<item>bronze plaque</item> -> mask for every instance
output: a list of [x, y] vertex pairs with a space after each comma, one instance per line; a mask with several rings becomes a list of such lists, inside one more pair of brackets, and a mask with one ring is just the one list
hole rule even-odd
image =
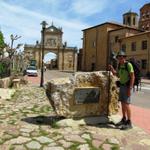
[[93, 87], [91, 88], [76, 88], [74, 92], [75, 99], [75, 103], [78, 104], [93, 103], [97, 103], [99, 102], [100, 90], [98, 87]]

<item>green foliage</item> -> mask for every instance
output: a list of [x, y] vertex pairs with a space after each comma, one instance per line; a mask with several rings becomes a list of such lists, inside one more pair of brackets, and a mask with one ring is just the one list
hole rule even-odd
[[0, 62], [0, 74], [4, 72], [4, 64], [3, 66], [2, 62]]
[[6, 46], [5, 45], [3, 34], [0, 30], [0, 49], [2, 49]]
[[10, 62], [9, 59], [5, 58], [6, 59], [1, 59], [0, 64], [0, 78], [5, 77], [9, 75], [9, 66]]

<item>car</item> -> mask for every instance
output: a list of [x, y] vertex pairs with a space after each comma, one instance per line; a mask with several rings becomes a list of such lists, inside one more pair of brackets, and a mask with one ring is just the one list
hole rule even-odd
[[36, 66], [28, 66], [26, 70], [26, 75], [31, 76], [38, 76], [37, 66], [36, 68]]

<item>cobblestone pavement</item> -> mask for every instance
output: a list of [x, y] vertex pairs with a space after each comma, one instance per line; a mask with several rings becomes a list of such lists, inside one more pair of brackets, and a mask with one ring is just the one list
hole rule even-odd
[[0, 99], [0, 150], [33, 150], [31, 149], [40, 150], [112, 150], [120, 150], [118, 149], [127, 150], [150, 150], [150, 135], [146, 134], [143, 130], [135, 126], [130, 130], [126, 131], [122, 131], [111, 126], [105, 125], [89, 126], [85, 125], [83, 126], [61, 127], [56, 124], [55, 121], [61, 118], [56, 117], [51, 108], [48, 101], [43, 88], [36, 87], [29, 85], [22, 87], [16, 91], [15, 95], [10, 99]]

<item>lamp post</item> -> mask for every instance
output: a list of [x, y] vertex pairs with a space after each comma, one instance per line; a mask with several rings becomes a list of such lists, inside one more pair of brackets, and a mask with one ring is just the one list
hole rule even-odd
[[44, 79], [44, 61], [43, 63], [44, 59], [44, 50], [45, 36], [44, 38], [46, 26], [47, 25], [46, 21], [42, 21], [41, 26], [42, 24], [42, 32], [41, 30], [42, 34], [42, 47], [41, 48], [42, 52], [41, 56], [42, 54], [41, 67], [41, 76], [40, 87], [43, 87]]
[[57, 67], [58, 71], [60, 68], [59, 64], [59, 60], [60, 56], [59, 57], [60, 53], [60, 44], [58, 42], [58, 46], [56, 47], [58, 47], [57, 60]]
[[64, 72], [64, 51], [67, 45], [66, 41], [63, 45], [62, 54], [62, 69]]

